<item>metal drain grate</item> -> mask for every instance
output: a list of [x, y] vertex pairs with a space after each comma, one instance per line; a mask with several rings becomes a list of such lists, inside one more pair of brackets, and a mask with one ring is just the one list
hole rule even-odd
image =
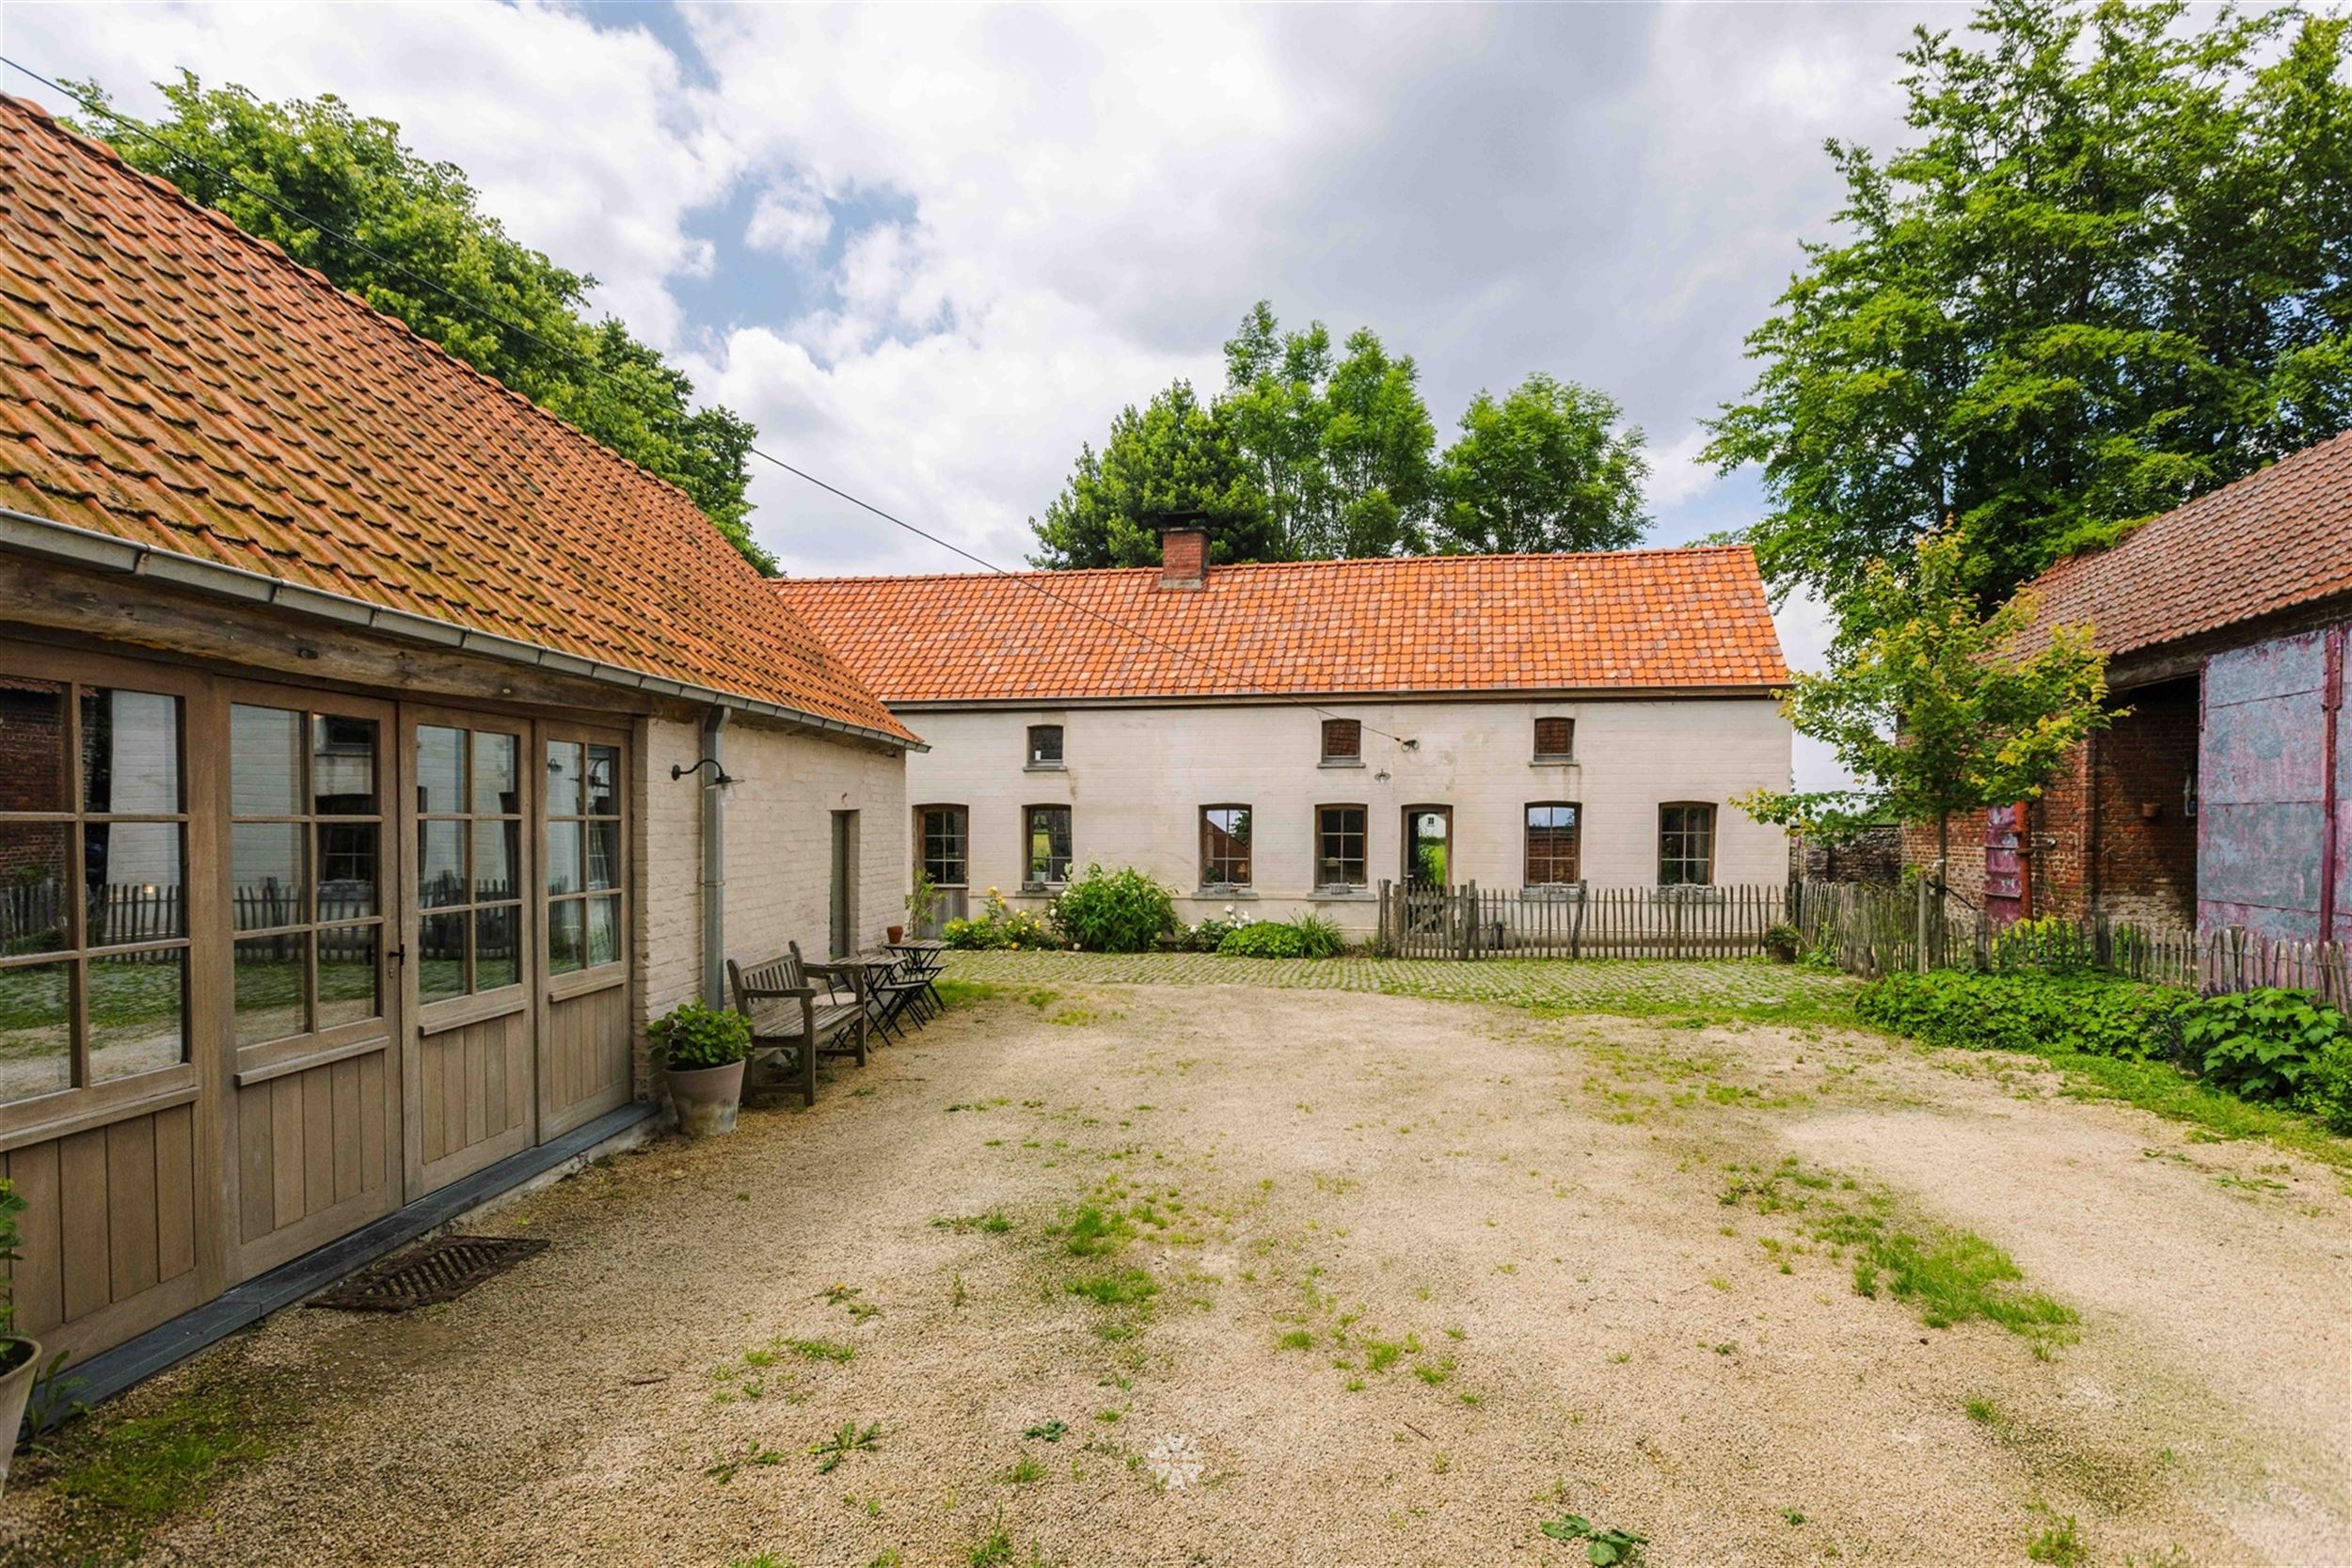
[[545, 1239], [468, 1236], [443, 1237], [401, 1257], [373, 1266], [310, 1301], [312, 1306], [348, 1310], [399, 1312], [450, 1301], [487, 1279], [548, 1247]]

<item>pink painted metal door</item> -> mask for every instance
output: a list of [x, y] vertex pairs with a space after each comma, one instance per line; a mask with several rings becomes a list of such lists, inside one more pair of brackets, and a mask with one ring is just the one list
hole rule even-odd
[[1985, 911], [1994, 928], [2000, 929], [2027, 914], [2027, 885], [2022, 834], [2025, 817], [2023, 806], [2011, 805], [1988, 809], [1985, 832]]

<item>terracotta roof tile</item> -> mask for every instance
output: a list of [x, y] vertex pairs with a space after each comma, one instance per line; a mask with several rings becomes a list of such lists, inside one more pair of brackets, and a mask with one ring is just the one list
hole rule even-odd
[[901, 736], [908, 733], [711, 527], [688, 498], [254, 238], [18, 100], [0, 99], [0, 506], [606, 663]]
[[[787, 579], [772, 585], [890, 703], [1224, 695], [1774, 687], [1788, 676], [1753, 553], [1742, 546], [1558, 555], [1438, 557], [1212, 567], [1201, 590], [1161, 590], [1158, 568], [1032, 574]], [[1171, 653], [1107, 623], [1135, 627], [1176, 651]]]
[[2030, 585], [2038, 599], [2036, 627], [2026, 645], [2039, 644], [2041, 628], [2090, 624], [2097, 645], [2112, 656], [2166, 643], [2352, 592], [2352, 434], [2346, 432], [2145, 523], [2113, 547], [2060, 562]]

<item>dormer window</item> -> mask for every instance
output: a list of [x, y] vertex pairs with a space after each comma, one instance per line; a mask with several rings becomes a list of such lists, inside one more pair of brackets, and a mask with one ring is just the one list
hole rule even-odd
[[1027, 767], [1033, 768], [1061, 768], [1064, 765], [1064, 730], [1062, 725], [1031, 725], [1027, 732]]

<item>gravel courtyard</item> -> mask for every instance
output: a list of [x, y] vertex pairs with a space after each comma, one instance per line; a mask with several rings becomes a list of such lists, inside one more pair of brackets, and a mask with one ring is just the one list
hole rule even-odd
[[[0, 1561], [111, 1560], [73, 1472], [107, 1431], [228, 1402], [252, 1442], [199, 1500], [155, 1524], [139, 1561], [216, 1564], [1582, 1564], [1586, 1544], [1543, 1533], [1567, 1514], [1648, 1538], [1648, 1562], [2343, 1563], [2351, 1560], [2352, 1205], [2342, 1171], [2062, 1093], [2058, 1076], [2022, 1059], [1929, 1052], [1822, 1026], [1600, 1017], [1336, 990], [1104, 983], [1080, 967], [997, 963], [995, 990], [834, 1081], [815, 1110], [749, 1110], [732, 1140], [659, 1143], [507, 1207], [479, 1228], [548, 1237], [552, 1249], [448, 1307], [397, 1319], [292, 1310], [108, 1407], [55, 1457], [27, 1459], [0, 1515]], [[1941, 1325], [1952, 1273], [1990, 1312]]]

